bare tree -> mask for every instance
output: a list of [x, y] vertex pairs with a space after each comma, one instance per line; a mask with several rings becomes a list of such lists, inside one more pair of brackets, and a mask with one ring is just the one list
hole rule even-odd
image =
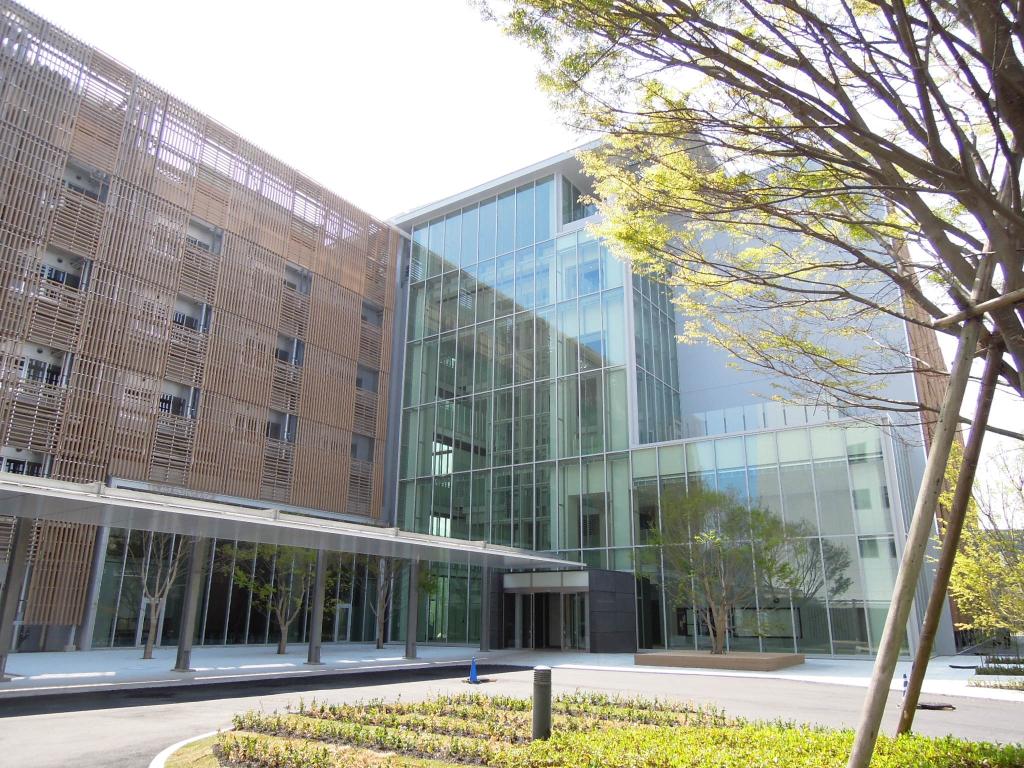
[[144, 549], [144, 565], [141, 577], [143, 597], [149, 613], [148, 627], [143, 659], [152, 659], [160, 617], [170, 591], [175, 585], [192, 548], [193, 538], [185, 536], [148, 531], [142, 537]]

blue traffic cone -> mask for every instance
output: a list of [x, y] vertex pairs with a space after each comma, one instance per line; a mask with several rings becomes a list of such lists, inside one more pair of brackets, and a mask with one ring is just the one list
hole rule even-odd
[[472, 656], [469, 678], [469, 683], [474, 684], [478, 684], [479, 682], [477, 674], [477, 669], [476, 658]]

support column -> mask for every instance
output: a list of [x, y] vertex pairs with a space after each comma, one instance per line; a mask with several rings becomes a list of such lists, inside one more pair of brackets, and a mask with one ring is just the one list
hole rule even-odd
[[405, 659], [416, 659], [417, 655], [416, 645], [418, 614], [418, 585], [420, 564], [418, 559], [413, 559], [410, 564], [409, 573], [409, 584], [407, 604], [406, 639]]
[[182, 614], [175, 667], [173, 671], [184, 672], [191, 671], [191, 654], [198, 606], [203, 587], [203, 567], [208, 556], [209, 538], [196, 537], [193, 542], [189, 563], [189, 568], [182, 607]]
[[85, 601], [84, 615], [78, 632], [77, 645], [78, 650], [91, 650], [92, 646], [95, 622], [102, 582], [103, 573], [110, 530], [108, 526], [99, 526], [96, 534], [91, 564], [90, 581]]
[[3, 590], [0, 596], [0, 682], [10, 681], [10, 677], [5, 675], [6, 663], [13, 645], [14, 625], [17, 615], [17, 610], [26, 573], [29, 548], [34, 523], [33, 519], [15, 517], [15, 528]]
[[480, 652], [486, 652], [490, 650], [490, 596], [492, 575], [490, 567], [482, 567], [480, 633]]
[[326, 576], [327, 554], [324, 550], [318, 550], [316, 557], [315, 575], [312, 598], [311, 624], [309, 628], [309, 644], [306, 664], [313, 665], [321, 665], [321, 655], [322, 630], [326, 584]]

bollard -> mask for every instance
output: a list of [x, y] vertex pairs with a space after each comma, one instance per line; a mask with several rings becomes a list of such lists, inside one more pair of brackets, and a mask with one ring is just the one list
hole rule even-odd
[[472, 656], [469, 677], [469, 683], [474, 684], [478, 684], [479, 682], [477, 674], [477, 669], [476, 658]]
[[534, 671], [533, 706], [532, 735], [533, 740], [547, 740], [551, 734], [551, 668], [546, 666], [536, 666]]
[[903, 675], [903, 695], [905, 699], [907, 693], [908, 687], [908, 676], [905, 672]]

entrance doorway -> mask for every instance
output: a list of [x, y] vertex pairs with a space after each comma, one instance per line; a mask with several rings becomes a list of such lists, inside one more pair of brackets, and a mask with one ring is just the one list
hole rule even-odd
[[585, 593], [564, 594], [551, 592], [535, 592], [533, 593], [505, 594], [503, 609], [505, 647], [537, 650], [588, 650], [587, 597]]

